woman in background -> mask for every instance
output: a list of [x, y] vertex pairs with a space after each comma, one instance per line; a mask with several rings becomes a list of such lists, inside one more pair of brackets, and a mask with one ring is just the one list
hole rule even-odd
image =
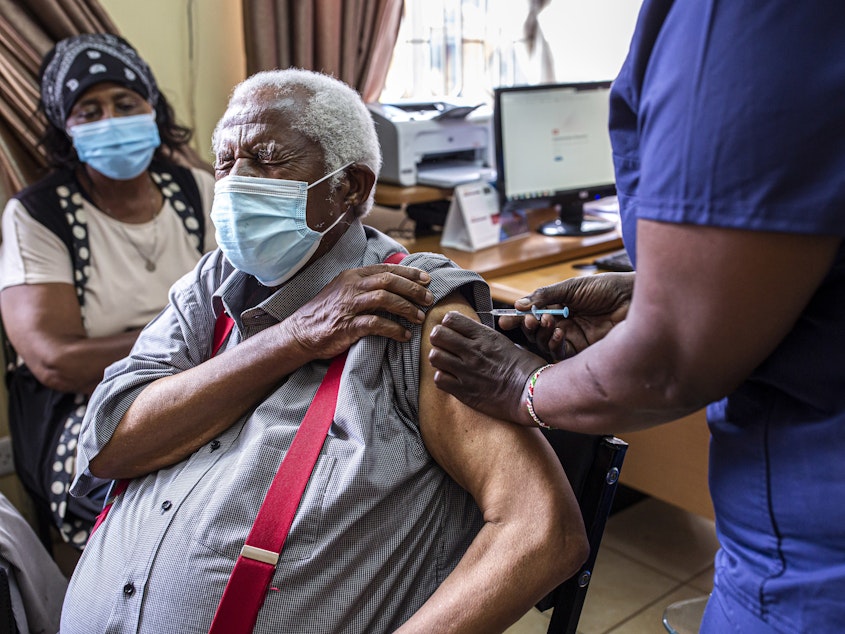
[[14, 196], [3, 213], [0, 252], [0, 306], [6, 336], [13, 349], [7, 351], [11, 430], [17, 472], [35, 502], [40, 518], [51, 517], [64, 539], [81, 550], [110, 484], [106, 481], [86, 498], [73, 498], [66, 493], [75, 469], [76, 439], [89, 396], [108, 365], [128, 354], [141, 328], [165, 306], [170, 285], [197, 263], [203, 253], [217, 247], [208, 217], [213, 191], [213, 178], [208, 172], [179, 166], [176, 161], [193, 132], [175, 123], [171, 106], [159, 91], [149, 66], [123, 38], [109, 34], [84, 34], [60, 41], [45, 57], [40, 71], [41, 93], [39, 107], [48, 121], [41, 143], [53, 169], [46, 177]]

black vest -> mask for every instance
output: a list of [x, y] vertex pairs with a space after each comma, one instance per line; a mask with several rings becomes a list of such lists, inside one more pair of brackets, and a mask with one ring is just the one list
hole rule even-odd
[[[90, 263], [90, 253], [87, 224], [81, 210], [83, 193], [75, 174], [64, 168], [53, 172], [45, 178], [26, 188], [14, 196], [27, 210], [32, 217], [58, 236], [67, 247], [74, 272], [74, 282], [80, 306], [85, 304], [85, 288], [88, 278], [86, 269]], [[199, 254], [203, 253], [205, 221], [199, 189], [190, 170], [175, 164], [153, 161], [149, 169], [154, 182], [182, 220], [185, 229], [195, 240]]]

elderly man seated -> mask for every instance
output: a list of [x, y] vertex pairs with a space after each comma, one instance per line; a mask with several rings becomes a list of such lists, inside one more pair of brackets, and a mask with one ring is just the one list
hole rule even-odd
[[[228, 582], [234, 567], [267, 560], [272, 578], [258, 593], [254, 629], [249, 621], [243, 632], [492, 632], [504, 630], [552, 588], [574, 572], [586, 556], [587, 544], [578, 508], [560, 465], [539, 431], [491, 420], [434, 387], [427, 335], [448, 310], [490, 309], [489, 292], [480, 277], [435, 254], [412, 254], [399, 266], [383, 262], [402, 247], [361, 222], [370, 206], [381, 157], [372, 121], [357, 92], [328, 76], [292, 69], [259, 73], [237, 86], [213, 136], [217, 179], [212, 214], [220, 247], [171, 289], [169, 305], [142, 333], [129, 357], [111, 367], [95, 393], [81, 433], [75, 494], [84, 494], [95, 477], [131, 480], [86, 548], [69, 587], [62, 615], [62, 632], [208, 632], [223, 595], [242, 591], [251, 583]], [[347, 354], [328, 430], [280, 555], [245, 543], [264, 499], [327, 370], [329, 358]], [[234, 619], [251, 619], [245, 606], [237, 605]], [[223, 349], [214, 354], [215, 329]], [[226, 314], [234, 327], [225, 335]]]

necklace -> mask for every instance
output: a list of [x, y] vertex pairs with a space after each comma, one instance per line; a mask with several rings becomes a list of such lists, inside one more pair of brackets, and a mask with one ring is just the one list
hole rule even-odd
[[145, 263], [145, 267], [148, 272], [155, 272], [158, 247], [158, 231], [157, 220], [159, 215], [160, 209], [156, 204], [156, 187], [152, 184], [150, 201], [152, 210], [153, 236], [152, 247], [149, 253], [145, 252], [138, 243], [133, 240], [124, 226], [125, 223], [115, 217], [109, 207], [104, 204], [102, 198], [98, 195], [100, 202], [99, 207], [111, 218], [116, 222], [120, 231], [124, 238], [133, 248]]
[[124, 227], [122, 223], [119, 224], [120, 231], [138, 254], [145, 261], [145, 267], [148, 272], [154, 272], [156, 268], [155, 260], [157, 255], [158, 245], [158, 240], [157, 221], [158, 213], [153, 218], [153, 239], [152, 248], [149, 254], [145, 253], [138, 244], [133, 241], [128, 232]]

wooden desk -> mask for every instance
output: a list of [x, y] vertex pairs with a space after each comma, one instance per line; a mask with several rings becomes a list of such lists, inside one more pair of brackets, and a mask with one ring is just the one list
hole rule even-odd
[[375, 200], [376, 204], [392, 207], [399, 207], [403, 208], [410, 204], [416, 204], [447, 200], [452, 197], [452, 190], [419, 185], [404, 187], [387, 183], [377, 182], [375, 190]]
[[[494, 300], [511, 306], [516, 300], [524, 297], [535, 289], [578, 276], [592, 275], [598, 272], [595, 267], [591, 266], [592, 262], [604, 252], [615, 249], [603, 249], [601, 253], [586, 258], [584, 257], [526, 270], [510, 274], [492, 276], [487, 280]], [[619, 246], [615, 247], [617, 249], [622, 247], [621, 240]]]
[[618, 231], [584, 237], [550, 237], [541, 235], [534, 230], [541, 223], [557, 217], [553, 209], [531, 211], [528, 216], [531, 233], [526, 236], [512, 239], [475, 252], [468, 252], [446, 247], [440, 247], [440, 235], [427, 236], [401, 241], [410, 252], [419, 252], [423, 251], [443, 253], [462, 268], [478, 272], [488, 281], [495, 277], [534, 269], [548, 265], [621, 248], [622, 241]]
[[[621, 473], [621, 483], [691, 512], [712, 519], [714, 515], [708, 485], [709, 432], [703, 409], [679, 420], [646, 430], [619, 434], [629, 445]], [[510, 305], [517, 299], [526, 296], [536, 288], [576, 276], [596, 274], [597, 270], [589, 267], [595, 256], [489, 278], [493, 299]]]

